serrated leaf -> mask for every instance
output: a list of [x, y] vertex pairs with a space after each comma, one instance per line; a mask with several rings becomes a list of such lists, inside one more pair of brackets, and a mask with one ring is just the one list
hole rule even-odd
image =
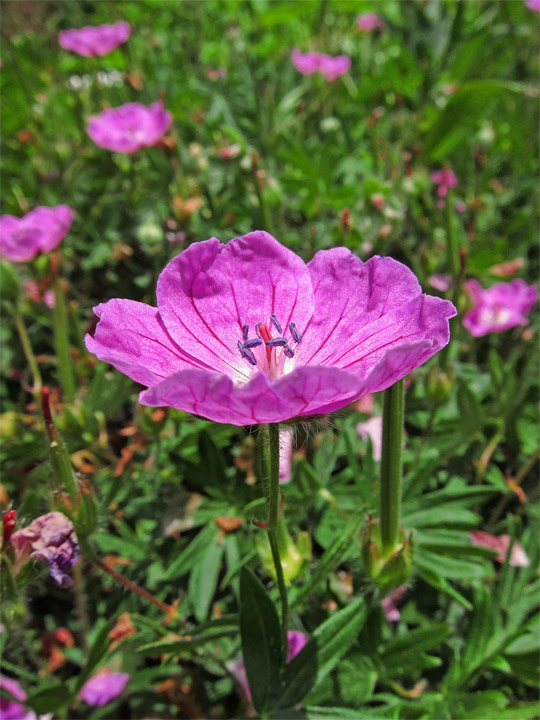
[[275, 607], [264, 588], [252, 572], [244, 567], [240, 574], [240, 628], [242, 643], [242, 651], [245, 668], [254, 707], [259, 712], [264, 711], [267, 705], [271, 686], [279, 673], [281, 662], [281, 640], [279, 619]]

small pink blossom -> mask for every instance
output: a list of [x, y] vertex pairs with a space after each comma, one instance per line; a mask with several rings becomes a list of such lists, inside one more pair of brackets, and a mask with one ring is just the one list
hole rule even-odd
[[75, 213], [68, 205], [60, 205], [53, 207], [39, 206], [21, 218], [10, 215], [1, 215], [0, 220], [0, 257], [16, 262], [23, 262], [31, 260], [39, 254], [47, 253], [56, 248], [70, 229]]
[[291, 60], [295, 68], [303, 75], [310, 75], [319, 71], [319, 60], [320, 56], [319, 53], [310, 51], [303, 53], [296, 48], [291, 51]]
[[374, 408], [374, 396], [371, 392], [356, 402], [355, 407], [356, 410], [366, 415], [372, 415]]
[[516, 279], [508, 283], [498, 283], [487, 289], [483, 289], [476, 280], [472, 279], [465, 282], [465, 287], [471, 298], [473, 306], [463, 319], [463, 324], [473, 336], [480, 337], [493, 332], [500, 332], [519, 325], [528, 325], [528, 320], [526, 315], [538, 299], [538, 291], [535, 285], [528, 285], [523, 279]]
[[[241, 688], [248, 702], [251, 702], [251, 695], [247, 678], [245, 666], [241, 657], [227, 664], [227, 668], [229, 672]], [[287, 633], [288, 643], [288, 652], [286, 662], [289, 663], [304, 647], [308, 643], [308, 638], [304, 633], [297, 631], [290, 631]]]
[[430, 175], [431, 181], [438, 185], [437, 193], [440, 198], [445, 198], [449, 189], [458, 185], [458, 181], [456, 176], [450, 168], [444, 168], [438, 171], [434, 172]]
[[53, 511], [37, 518], [25, 528], [14, 532], [11, 538], [11, 544], [15, 550], [17, 561], [22, 560], [26, 557], [39, 557], [48, 561], [50, 573], [54, 580], [60, 585], [65, 587], [70, 586], [72, 581], [68, 574], [76, 561], [78, 552], [78, 545], [73, 526], [70, 520], [61, 512]]
[[107, 704], [118, 697], [123, 691], [130, 678], [129, 674], [111, 672], [107, 670], [103, 670], [90, 678], [86, 681], [79, 693], [79, 697], [89, 705], [94, 706], [103, 706]]
[[379, 30], [383, 28], [383, 23], [380, 17], [375, 13], [367, 12], [359, 15], [356, 20], [356, 24], [359, 30], [363, 32], [370, 32], [374, 30]]
[[[482, 531], [475, 531], [470, 534], [470, 541], [475, 545], [489, 549], [497, 552], [495, 559], [497, 562], [504, 563], [507, 555], [511, 540], [510, 535], [506, 534], [499, 536], [495, 536]], [[531, 564], [528, 557], [522, 546], [516, 541], [514, 541], [509, 561], [509, 565], [517, 567], [527, 567]]]
[[290, 482], [292, 469], [291, 464], [293, 445], [293, 432], [288, 428], [280, 429], [279, 438], [279, 480], [280, 484], [284, 484]]
[[324, 54], [320, 56], [319, 71], [325, 78], [329, 82], [333, 82], [339, 77], [347, 73], [351, 66], [351, 61], [350, 57], [346, 55], [332, 56]]
[[509, 277], [513, 275], [522, 270], [525, 264], [523, 258], [517, 258], [498, 264], [494, 265], [490, 267], [488, 272], [493, 275], [500, 277]]
[[159, 100], [148, 106], [138, 103], [128, 103], [118, 107], [108, 109], [96, 116], [91, 116], [88, 120], [87, 131], [96, 145], [114, 152], [129, 154], [136, 152], [142, 148], [155, 145], [161, 140], [171, 125], [172, 117], [170, 113], [163, 108], [163, 103]]
[[452, 284], [452, 278], [450, 275], [442, 274], [434, 274], [428, 277], [428, 284], [433, 288], [441, 292], [445, 292], [448, 291]]
[[156, 307], [126, 299], [114, 299], [94, 309], [100, 320], [93, 337], [85, 336], [88, 350], [148, 388], [139, 397], [141, 404], [158, 407], [170, 406], [220, 422], [241, 425], [277, 422], [330, 413], [356, 401], [368, 393], [384, 390], [431, 357], [449, 342], [448, 319], [457, 313], [449, 301], [423, 294], [417, 279], [407, 267], [392, 259], [375, 256], [365, 263], [344, 247], [320, 251], [308, 264], [266, 232], [256, 231], [222, 244], [215, 238], [194, 244], [170, 261], [158, 279]]
[[294, 49], [291, 53], [291, 59], [295, 68], [304, 75], [310, 75], [318, 72], [323, 75], [328, 82], [332, 82], [350, 70], [351, 62], [350, 58], [346, 55], [333, 56], [310, 51], [302, 54], [298, 49]]
[[14, 702], [16, 700], [24, 702], [28, 696], [16, 680], [0, 675], [0, 687], [12, 696], [15, 700], [2, 696], [0, 696], [0, 718], [3, 720], [21, 720], [24, 716], [26, 711], [24, 706], [19, 702]]
[[461, 201], [457, 201], [459, 202], [456, 202], [454, 207], [455, 207], [456, 212], [461, 213], [465, 212], [467, 210], [467, 206], [465, 202]]
[[61, 47], [84, 57], [100, 56], [104, 56], [108, 54], [121, 44], [128, 40], [130, 33], [130, 27], [128, 23], [123, 21], [119, 21], [113, 24], [104, 24], [96, 26], [88, 26], [78, 29], [61, 30], [58, 36], [58, 41]]
[[383, 420], [382, 416], [374, 416], [363, 422], [357, 424], [356, 428], [359, 435], [364, 442], [371, 440], [373, 459], [377, 462], [381, 461], [382, 453], [382, 440]]
[[407, 590], [407, 586], [403, 585], [394, 590], [382, 600], [382, 606], [386, 619], [390, 622], [397, 622], [400, 618], [400, 612], [397, 605], [403, 598], [406, 594]]
[[532, 10], [540, 13], [540, 0], [527, 0], [526, 5], [528, 8]]
[[50, 309], [55, 308], [55, 294], [53, 289], [43, 289], [37, 281], [28, 278], [23, 281], [23, 286], [27, 296], [33, 301], [39, 304], [43, 303]]

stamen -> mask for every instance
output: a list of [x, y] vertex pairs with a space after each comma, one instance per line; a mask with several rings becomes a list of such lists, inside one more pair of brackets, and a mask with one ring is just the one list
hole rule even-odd
[[268, 347], [281, 347], [286, 346], [288, 341], [285, 337], [278, 337], [280, 338], [276, 338], [266, 341], [265, 344]]
[[238, 341], [238, 348], [242, 357], [246, 359], [255, 367], [257, 363], [254, 355], [251, 350], [245, 348], [241, 341]]
[[242, 330], [243, 336], [243, 340], [246, 341], [248, 340], [249, 329], [249, 325], [248, 324], [244, 324]]
[[276, 314], [271, 314], [270, 317], [271, 322], [272, 322], [276, 329], [278, 333], [282, 334], [282, 328], [275, 315]]
[[302, 342], [302, 336], [296, 327], [295, 323], [294, 322], [290, 322], [289, 324], [289, 328], [293, 337], [293, 338], [298, 345]]
[[242, 344], [244, 349], [248, 349], [262, 345], [263, 342], [262, 339], [256, 338], [249, 340]]
[[287, 344], [283, 346], [283, 351], [286, 356], [290, 358], [294, 357], [294, 350], [290, 348], [291, 347]]
[[262, 339], [261, 336], [259, 328], [261, 327], [262, 323], [261, 324], [260, 322], [256, 324], [254, 329], [257, 336]]

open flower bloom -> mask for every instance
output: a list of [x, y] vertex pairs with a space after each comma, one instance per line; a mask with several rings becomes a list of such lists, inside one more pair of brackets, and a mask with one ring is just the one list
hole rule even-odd
[[523, 279], [516, 279], [508, 283], [497, 283], [485, 291], [476, 280], [472, 279], [464, 284], [473, 302], [473, 306], [463, 319], [463, 324], [473, 336], [480, 337], [493, 332], [500, 332], [518, 325], [528, 325], [528, 320], [526, 316], [538, 298], [538, 291], [535, 285], [528, 285]]
[[438, 185], [437, 195], [441, 198], [447, 197], [448, 189], [457, 186], [458, 182], [457, 178], [453, 171], [448, 168], [444, 168], [431, 174], [430, 177], [431, 181]]
[[291, 50], [291, 60], [295, 68], [304, 75], [310, 75], [318, 72], [323, 75], [328, 82], [332, 82], [340, 76], [346, 73], [350, 69], [351, 61], [347, 55], [332, 56], [311, 51], [303, 53], [296, 49]]
[[429, 359], [449, 341], [448, 319], [457, 313], [451, 302], [423, 294], [415, 275], [405, 266], [390, 258], [373, 257], [365, 263], [343, 247], [318, 252], [308, 264], [264, 231], [256, 231], [223, 245], [215, 238], [193, 244], [168, 264], [157, 280], [157, 308], [130, 300], [114, 299], [94, 309], [100, 319], [94, 337], [86, 336], [87, 349], [147, 388], [139, 397], [140, 403], [151, 406], [171, 406], [219, 422], [243, 425], [274, 423], [333, 412], [371, 392], [383, 390]]
[[[507, 555], [511, 540], [510, 535], [506, 534], [499, 536], [495, 536], [482, 531], [475, 531], [470, 534], [470, 541], [475, 545], [489, 549], [497, 552], [495, 559], [497, 562], [504, 563]], [[527, 567], [531, 564], [528, 557], [522, 546], [516, 541], [514, 541], [509, 561], [509, 565], [517, 567]]]
[[128, 40], [130, 33], [130, 27], [128, 23], [123, 21], [119, 21], [113, 24], [104, 24], [96, 26], [88, 26], [78, 29], [72, 29], [60, 31], [58, 38], [59, 45], [64, 49], [68, 50], [85, 57], [100, 56], [104, 56], [108, 54], [121, 44]]
[[[245, 666], [242, 657], [226, 664], [229, 672], [241, 688], [248, 702], [251, 702], [251, 695], [247, 678]], [[288, 652], [286, 662], [289, 663], [304, 647], [308, 643], [308, 638], [304, 633], [297, 631], [288, 631], [287, 635], [288, 641]]]
[[357, 17], [356, 24], [359, 29], [363, 32], [370, 32], [377, 29], [378, 30], [382, 29], [383, 25], [381, 18], [375, 13], [370, 12], [366, 12], [361, 14]]
[[130, 154], [144, 147], [152, 146], [158, 143], [169, 129], [172, 119], [171, 114], [164, 109], [162, 101], [157, 101], [149, 106], [138, 103], [128, 103], [118, 107], [105, 110], [97, 116], [91, 116], [88, 120], [87, 131], [96, 145], [114, 152]]
[[115, 699], [121, 694], [130, 678], [129, 674], [125, 673], [117, 673], [104, 670], [89, 678], [83, 686], [79, 693], [79, 697], [89, 705], [94, 706], [103, 706]]
[[41, 253], [46, 253], [56, 248], [70, 229], [75, 213], [69, 206], [65, 205], [50, 207], [39, 206], [21, 218], [6, 214], [0, 217], [0, 257], [16, 262], [24, 262], [32, 259]]
[[53, 511], [37, 518], [28, 527], [16, 531], [11, 537], [11, 542], [16, 554], [16, 561], [24, 560], [25, 556], [42, 558], [48, 561], [50, 573], [54, 580], [60, 585], [66, 587], [71, 585], [72, 581], [68, 574], [77, 559], [78, 545], [73, 526], [70, 520], [61, 512]]

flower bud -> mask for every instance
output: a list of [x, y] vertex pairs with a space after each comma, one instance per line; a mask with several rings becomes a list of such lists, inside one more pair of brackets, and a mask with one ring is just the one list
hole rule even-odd
[[395, 550], [389, 557], [384, 555], [381, 538], [379, 522], [371, 517], [362, 533], [361, 540], [363, 558], [366, 570], [374, 582], [385, 594], [404, 584], [408, 581], [411, 572], [412, 558], [412, 536], [406, 537], [402, 529], [400, 530], [398, 543]]
[[451, 394], [455, 376], [453, 370], [450, 369], [445, 372], [440, 370], [436, 367], [432, 366], [426, 376], [426, 391], [429, 398], [437, 405], [441, 405], [448, 401]]

